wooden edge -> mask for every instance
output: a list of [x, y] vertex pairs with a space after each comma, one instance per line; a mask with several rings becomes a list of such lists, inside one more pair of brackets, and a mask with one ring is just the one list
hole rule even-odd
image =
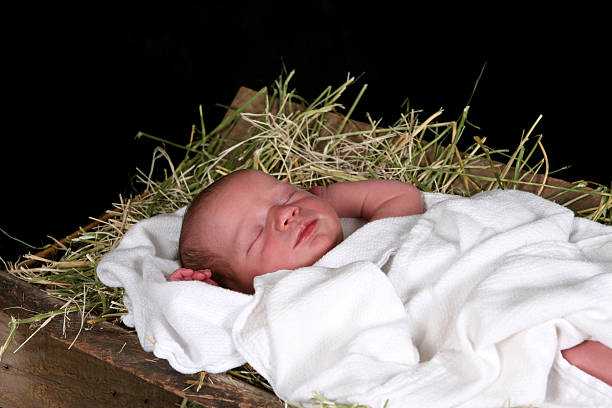
[[31, 336], [32, 330], [29, 324], [23, 324], [11, 331], [11, 316], [0, 310], [0, 339], [7, 339], [12, 332], [11, 345], [23, 344], [27, 339], [27, 344], [18, 351], [10, 349], [3, 354], [0, 366], [0, 405], [4, 408], [39, 407], [58, 408], [79, 408], [85, 406], [89, 408], [132, 408], [138, 406], [157, 408], [178, 407], [182, 402], [182, 398], [147, 381], [74, 349], [70, 349], [63, 343], [43, 334]]
[[[64, 320], [64, 315], [57, 315], [40, 331], [52, 338], [69, 346], [78, 334], [78, 340], [74, 343], [73, 348], [114, 367], [132, 374], [154, 385], [181, 397], [186, 397], [191, 401], [214, 407], [240, 406], [245, 407], [280, 407], [285, 405], [273, 394], [250, 385], [225, 374], [207, 374], [200, 391], [196, 393], [196, 387], [199, 381], [199, 375], [183, 375], [172, 369], [166, 360], [156, 359], [154, 355], [143, 350], [135, 333], [120, 326], [105, 322], [100, 322], [91, 327], [86, 326], [81, 330], [81, 315], [77, 312], [67, 314], [68, 319]], [[18, 319], [23, 319], [34, 315], [33, 311], [40, 313], [57, 310], [62, 306], [62, 302], [34, 286], [15, 277], [4, 271], [0, 271], [0, 303], [5, 313]]]
[[[110, 218], [111, 214], [105, 214], [97, 220], [90, 223], [84, 227], [79, 229], [67, 236], [58, 241], [60, 245], [65, 245], [71, 240], [79, 236], [83, 230], [87, 232], [91, 230]], [[54, 256], [60, 251], [60, 247], [56, 245], [51, 245], [43, 250], [38, 252], [33, 255], [40, 258], [48, 259]], [[40, 261], [33, 259], [27, 259], [24, 261], [20, 262], [15, 266], [20, 267], [32, 267], [40, 263]]]
[[[59, 245], [51, 245], [43, 250], [36, 253], [33, 255], [37, 258], [49, 259], [53, 257], [61, 250], [60, 246], [64, 246], [71, 240], [78, 237], [83, 232], [87, 232], [92, 230], [103, 223], [116, 214], [113, 210], [107, 210], [104, 214], [84, 227], [78, 229], [69, 235], [59, 240]], [[33, 267], [41, 263], [36, 259], [27, 259], [24, 261], [18, 262], [15, 267]], [[145, 191], [136, 198], [141, 199], [146, 197], [151, 194], [151, 191]]]
[[[599, 196], [588, 193], [594, 191], [590, 188], [584, 187], [577, 189], [579, 191], [568, 191], [563, 189], [569, 189], [573, 187], [572, 183], [567, 181], [549, 176], [544, 179], [544, 174], [537, 174], [535, 175], [527, 175], [526, 179], [530, 184], [518, 184], [518, 190], [525, 191], [540, 195], [542, 197], [561, 205], [568, 203], [566, 207], [578, 213], [582, 211], [587, 211], [599, 207], [601, 200]], [[506, 164], [494, 161], [495, 172], [486, 160], [482, 160], [483, 169], [470, 169], [467, 173], [471, 175], [482, 176], [489, 178], [494, 178], [496, 171], [504, 171]], [[465, 192], [466, 190], [463, 178], [460, 176], [451, 184], [457, 189]], [[472, 178], [471, 181], [478, 187], [486, 189], [491, 182]], [[475, 193], [477, 189], [470, 189], [471, 194]], [[514, 168], [510, 168], [509, 173], [514, 172]], [[545, 186], [541, 188], [542, 182], [545, 182]], [[521, 175], [525, 174], [525, 171], [521, 171]]]
[[[225, 121], [238, 109], [246, 103], [257, 94], [257, 91], [246, 87], [240, 87], [223, 119]], [[226, 136], [226, 140], [233, 143], [246, 139], [250, 134], [251, 128], [248, 122], [240, 117], [235, 125]], [[266, 94], [261, 94], [245, 107], [242, 112], [248, 114], [260, 114], [265, 112], [266, 108]], [[334, 129], [339, 129], [345, 117], [335, 112], [328, 112], [325, 116], [326, 130], [323, 130], [322, 135], [330, 134]], [[349, 120], [346, 124], [343, 131], [348, 132], [370, 129], [370, 125], [366, 123], [352, 120]], [[304, 107], [296, 103], [291, 103], [291, 109], [298, 111], [304, 110]], [[274, 101], [270, 110], [274, 113], [278, 108], [278, 101]]]

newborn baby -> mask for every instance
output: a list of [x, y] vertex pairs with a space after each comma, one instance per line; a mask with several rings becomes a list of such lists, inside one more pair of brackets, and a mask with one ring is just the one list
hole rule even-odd
[[[423, 204], [420, 192], [413, 185], [391, 180], [373, 180], [332, 184], [326, 187], [315, 187], [306, 191], [261, 172], [250, 170], [243, 170], [232, 173], [214, 183], [199, 194], [190, 205], [184, 216], [179, 243], [180, 260], [183, 267], [172, 273], [168, 281], [197, 280], [248, 294], [253, 294], [253, 279], [257, 276], [283, 269], [288, 270], [311, 265], [342, 241], [343, 235], [339, 217], [353, 217], [373, 221], [381, 218], [419, 214], [423, 212]], [[612, 350], [599, 342], [586, 341], [561, 353], [572, 364], [612, 386]]]
[[250, 170], [243, 170], [232, 173], [209, 186], [194, 199], [184, 216], [179, 243], [180, 260], [183, 267], [172, 274], [168, 280], [198, 280], [248, 294], [253, 294], [253, 277], [283, 269], [293, 269], [311, 265], [342, 241], [343, 236], [339, 217], [363, 218], [369, 221], [388, 217], [403, 216], [422, 213], [423, 205], [420, 192], [412, 185], [396, 181], [384, 180], [373, 180], [332, 184], [326, 187], [315, 187], [306, 191], [261, 172]]

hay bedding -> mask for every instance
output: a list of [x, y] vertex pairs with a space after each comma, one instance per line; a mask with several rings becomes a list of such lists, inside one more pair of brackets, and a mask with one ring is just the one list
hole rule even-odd
[[[436, 122], [439, 111], [422, 121], [416, 111], [408, 111], [392, 126], [385, 127], [368, 117], [369, 124], [354, 122], [349, 118], [359, 98], [352, 103], [344, 117], [337, 114], [344, 107], [338, 102], [344, 90], [354, 82], [351, 77], [337, 89], [327, 88], [310, 104], [289, 90], [291, 74], [286, 78], [279, 78], [272, 89], [253, 93], [216, 128], [209, 132], [194, 127], [185, 151], [185, 159], [175, 167], [162, 147], [155, 150], [150, 173], [139, 173], [145, 195], [120, 199], [94, 229], [82, 233], [60, 245], [60, 257], [55, 261], [28, 254], [27, 259], [38, 261], [40, 266], [9, 265], [10, 272], [30, 282], [40, 284], [50, 293], [66, 301], [66, 308], [83, 310], [89, 324], [104, 320], [115, 321], [126, 312], [122, 299], [122, 291], [101, 285], [95, 274], [95, 268], [101, 257], [117, 246], [125, 232], [137, 222], [157, 214], [172, 212], [188, 204], [199, 191], [213, 181], [233, 170], [244, 168], [255, 168], [304, 187], [315, 184], [373, 178], [389, 178], [413, 183], [423, 191], [465, 195], [497, 188], [525, 189], [573, 208], [578, 215], [609, 225], [612, 200], [609, 187], [585, 182], [565, 183], [550, 178], [546, 155], [540, 136], [534, 136], [535, 125], [522, 137], [515, 151], [492, 150], [486, 146], [486, 139], [474, 137], [475, 143], [461, 153], [457, 147], [460, 139], [471, 130], [467, 124], [467, 108], [457, 122]], [[265, 388], [266, 382], [246, 366], [231, 372]], [[168, 177], [160, 181], [152, 180], [153, 168], [164, 160]], [[246, 130], [249, 136], [242, 140], [231, 140]], [[263, 112], [255, 107], [258, 102], [263, 104]], [[319, 401], [322, 405], [325, 398], [318, 396]]]

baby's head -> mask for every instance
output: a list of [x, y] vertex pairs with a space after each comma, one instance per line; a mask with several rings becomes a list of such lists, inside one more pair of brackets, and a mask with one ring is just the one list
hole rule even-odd
[[233, 173], [215, 182], [196, 197], [187, 210], [183, 221], [179, 244], [179, 251], [183, 267], [195, 270], [210, 269], [214, 280], [221, 286], [244, 293], [253, 293], [253, 277], [283, 269], [292, 269], [311, 265], [341, 241], [343, 236], [339, 217], [331, 206], [317, 196], [261, 172], [250, 170], [242, 170]]

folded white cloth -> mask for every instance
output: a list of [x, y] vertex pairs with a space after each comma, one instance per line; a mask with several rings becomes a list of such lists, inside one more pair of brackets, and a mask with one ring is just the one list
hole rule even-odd
[[143, 221], [133, 226], [116, 249], [103, 258], [97, 270], [103, 284], [125, 287], [125, 302], [130, 312], [123, 322], [136, 327], [142, 347], [167, 360], [178, 372], [223, 371], [247, 361], [269, 381], [281, 399], [305, 403], [315, 391], [338, 402], [359, 403], [382, 407], [388, 399], [390, 407], [418, 406], [439, 407], [459, 406], [494, 407], [533, 404], [544, 407], [560, 403], [581, 406], [601, 406], [601, 401], [612, 404], [612, 387], [587, 375], [587, 389], [599, 389], [597, 399], [567, 391], [567, 369], [563, 375], [549, 375], [561, 358], [559, 351], [591, 338], [612, 347], [612, 228], [573, 216], [571, 211], [532, 194], [516, 191], [492, 191], [469, 198], [424, 193], [427, 211], [423, 215], [383, 219], [361, 227], [311, 267], [268, 274], [255, 278], [255, 293], [252, 297], [197, 282], [165, 282], [165, 278], [179, 266], [176, 261], [178, 236], [183, 210]]
[[214, 373], [222, 372], [243, 364], [245, 360], [235, 349], [231, 336], [232, 327], [237, 315], [252, 300], [250, 296], [195, 281], [170, 282], [165, 279], [179, 267], [178, 256], [178, 243], [182, 220], [186, 207], [173, 213], [159, 215], [139, 222], [127, 232], [116, 249], [104, 256], [97, 266], [97, 276], [107, 286], [124, 288], [124, 303], [130, 313], [122, 318], [125, 324], [136, 329], [143, 350], [151, 351], [159, 358], [167, 359], [172, 367], [181, 373], [195, 373], [203, 370]]

